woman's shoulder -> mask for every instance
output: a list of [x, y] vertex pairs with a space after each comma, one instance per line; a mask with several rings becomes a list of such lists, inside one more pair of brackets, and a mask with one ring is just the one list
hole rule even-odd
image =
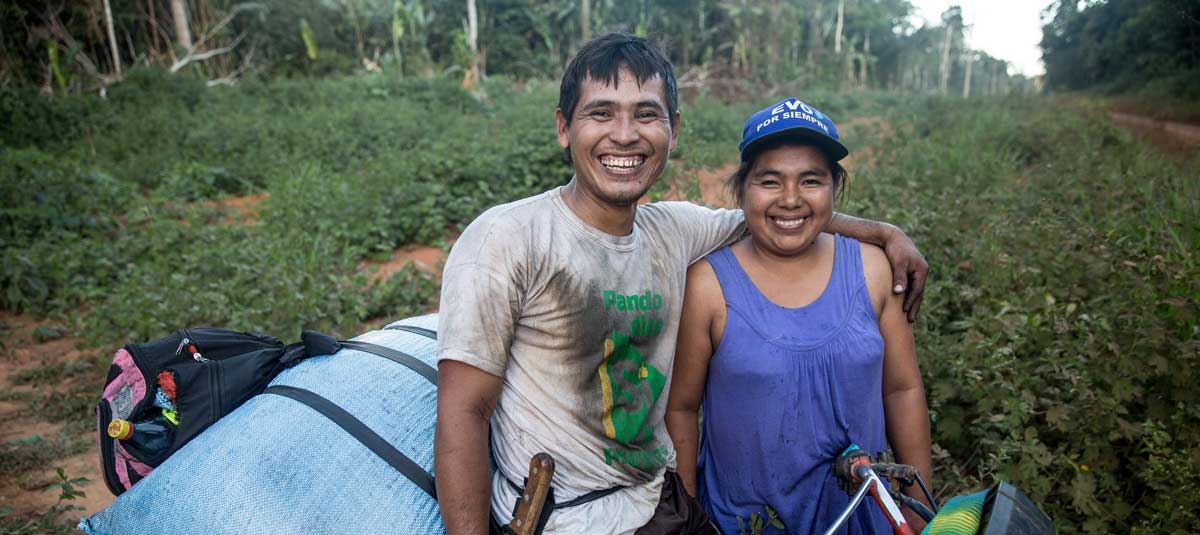
[[887, 260], [886, 254], [882, 248], [874, 244], [862, 242], [859, 242], [864, 269], [886, 269], [889, 273], [890, 277], [890, 265]]
[[892, 272], [890, 264], [883, 249], [873, 244], [859, 242], [860, 244], [863, 272], [866, 284], [873, 302], [880, 302], [882, 298], [889, 294], [892, 280]]
[[704, 257], [692, 264], [687, 270], [685, 294], [690, 306], [697, 306], [705, 308], [721, 308], [725, 307], [724, 296], [720, 281], [713, 266], [710, 262], [710, 257]]

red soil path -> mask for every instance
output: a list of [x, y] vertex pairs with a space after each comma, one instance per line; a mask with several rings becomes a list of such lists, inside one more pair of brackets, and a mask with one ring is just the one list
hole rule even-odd
[[1184, 158], [1193, 157], [1200, 153], [1200, 125], [1187, 124], [1178, 122], [1166, 121], [1129, 113], [1119, 112], [1110, 112], [1109, 116], [1115, 124], [1130, 131], [1149, 144], [1158, 148], [1171, 155]]
[[[41, 490], [48, 484], [57, 481], [56, 468], [62, 467], [70, 478], [85, 477], [91, 481], [79, 488], [87, 495], [68, 503], [84, 507], [84, 511], [73, 511], [67, 515], [74, 519], [82, 515], [96, 512], [109, 504], [114, 498], [104, 485], [99, 465], [99, 456], [93, 449], [83, 453], [56, 460], [44, 467], [23, 473], [0, 481], [0, 504], [11, 506], [15, 515], [44, 512], [57, 501], [58, 492]], [[38, 343], [32, 338], [35, 328], [50, 322], [30, 316], [0, 312], [0, 323], [4, 323], [6, 332], [0, 352], [0, 389], [6, 392], [33, 391], [35, 386], [14, 384], [14, 378], [22, 371], [53, 363], [66, 362], [82, 359], [81, 352], [76, 348], [77, 340], [69, 337]], [[0, 402], [0, 443], [37, 436], [52, 440], [60, 435], [62, 426], [44, 420], [30, 410], [25, 401]], [[63, 383], [52, 387], [42, 385], [35, 389], [43, 393], [49, 388], [65, 392], [76, 380], [70, 379]], [[89, 440], [96, 440], [93, 431], [80, 436]]]
[[215, 207], [223, 211], [228, 215], [221, 222], [228, 225], [255, 225], [258, 221], [261, 203], [268, 198], [268, 194], [264, 192], [250, 195], [220, 198], [205, 202], [206, 205]]
[[425, 245], [410, 245], [393, 251], [389, 259], [382, 262], [365, 261], [360, 263], [358, 267], [360, 272], [369, 272], [368, 277], [372, 284], [384, 282], [396, 272], [411, 264], [419, 270], [439, 277], [447, 252], [441, 248]]

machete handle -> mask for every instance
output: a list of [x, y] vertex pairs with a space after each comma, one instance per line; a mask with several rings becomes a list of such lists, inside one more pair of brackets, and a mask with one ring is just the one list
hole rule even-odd
[[555, 465], [553, 458], [545, 452], [537, 453], [531, 460], [528, 478], [512, 520], [508, 527], [515, 535], [536, 535], [547, 496], [550, 491]]

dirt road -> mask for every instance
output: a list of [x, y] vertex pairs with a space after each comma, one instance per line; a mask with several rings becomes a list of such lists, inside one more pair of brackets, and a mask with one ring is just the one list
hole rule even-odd
[[1114, 111], [1108, 114], [1114, 123], [1134, 133], [1148, 143], [1175, 155], [1186, 157], [1195, 156], [1200, 150], [1200, 125], [1196, 125], [1162, 120], [1135, 114]]

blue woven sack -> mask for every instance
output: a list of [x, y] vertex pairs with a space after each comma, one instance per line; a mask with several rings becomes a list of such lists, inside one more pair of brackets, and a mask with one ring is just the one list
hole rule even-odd
[[[436, 410], [435, 314], [402, 320], [356, 337], [334, 355], [312, 357], [277, 375], [266, 392], [251, 399], [200, 434], [102, 511], [81, 520], [77, 528], [94, 535], [137, 533], [190, 533], [260, 535], [294, 533], [367, 533], [444, 534], [437, 502], [432, 496], [433, 444]], [[360, 428], [344, 423], [346, 413]]]

